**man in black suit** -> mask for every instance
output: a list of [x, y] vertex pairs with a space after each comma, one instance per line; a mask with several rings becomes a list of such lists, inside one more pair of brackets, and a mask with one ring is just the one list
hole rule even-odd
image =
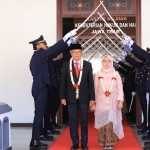
[[95, 98], [94, 85], [93, 80], [92, 67], [91, 63], [88, 62], [83, 60], [81, 56], [82, 56], [82, 49], [80, 44], [73, 44], [71, 50], [71, 54], [72, 58], [68, 61], [63, 64], [60, 91], [60, 96], [61, 102], [64, 106], [65, 105], [67, 104], [68, 110], [70, 133], [73, 144], [71, 148], [71, 150], [75, 150], [79, 148], [79, 144], [78, 125], [78, 108], [79, 110], [80, 117], [81, 123], [81, 148], [84, 150], [88, 150], [87, 144], [88, 140], [88, 115], [89, 105], [92, 106], [95, 104]]
[[52, 67], [48, 67], [48, 59], [51, 59], [55, 57], [67, 49], [70, 44], [75, 42], [76, 37], [72, 37], [76, 34], [76, 30], [74, 29], [65, 35], [62, 39], [52, 46], [48, 48], [47, 49], [47, 44], [42, 35], [40, 38], [30, 42], [29, 43], [33, 45], [33, 49], [36, 50], [33, 55], [30, 62], [30, 67], [31, 73], [33, 77], [32, 91], [32, 95], [34, 99], [35, 107], [35, 113], [34, 117], [32, 133], [32, 138], [29, 147], [32, 148], [41, 148], [49, 146], [40, 142], [39, 138], [42, 127], [42, 124], [46, 106], [47, 102], [47, 98], [49, 87], [53, 87], [53, 81], [51, 77], [53, 69]]

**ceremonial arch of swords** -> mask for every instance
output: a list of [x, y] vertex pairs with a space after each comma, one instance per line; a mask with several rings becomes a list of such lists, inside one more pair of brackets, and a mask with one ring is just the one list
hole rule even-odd
[[[98, 15], [98, 17], [93, 23], [93, 24], [97, 22], [97, 21], [101, 19], [114, 35], [112, 39], [104, 30], [105, 27], [99, 27], [99, 28], [101, 32], [96, 33], [95, 35], [88, 39], [89, 38], [81, 38], [79, 37], [91, 27], [89, 26], [88, 26], [77, 35], [78, 37], [78, 43], [82, 45], [83, 51], [83, 58], [86, 60], [91, 62], [95, 69], [96, 70], [100, 69], [99, 68], [100, 60], [101, 59], [103, 55], [108, 54], [112, 56], [114, 61], [114, 62], [118, 63], [119, 61], [123, 61], [123, 59], [121, 55], [123, 51], [126, 47], [124, 47], [120, 41], [125, 34], [115, 21], [104, 5], [103, 3], [104, 2], [100, 0], [100, 2], [96, 9], [86, 18], [86, 20], [77, 27], [77, 31], [82, 28], [90, 18], [94, 15]], [[115, 32], [113, 32], [114, 30], [112, 26], [103, 18], [104, 14], [109, 16], [110, 18], [110, 19], [117, 29], [121, 34], [121, 36]], [[103, 8], [105, 11], [105, 13], [101, 14], [98, 11], [99, 7], [103, 7]], [[132, 57], [135, 57], [130, 53], [129, 55]], [[128, 63], [124, 62], [124, 63], [128, 65]], [[102, 32], [103, 34], [103, 35], [101, 34]], [[134, 38], [133, 40], [135, 40]]]

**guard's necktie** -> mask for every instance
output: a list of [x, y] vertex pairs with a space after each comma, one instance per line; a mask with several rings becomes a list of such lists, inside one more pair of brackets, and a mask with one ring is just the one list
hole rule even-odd
[[80, 63], [76, 62], [75, 63], [75, 69], [76, 75], [78, 78], [79, 73], [79, 71], [78, 64]]

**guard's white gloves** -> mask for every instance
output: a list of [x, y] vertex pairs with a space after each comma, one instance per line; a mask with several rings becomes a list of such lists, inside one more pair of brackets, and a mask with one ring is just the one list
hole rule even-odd
[[134, 41], [132, 40], [130, 36], [125, 35], [121, 36], [124, 38], [121, 40], [122, 44], [127, 46], [131, 47], [132, 44], [133, 46]]
[[135, 94], [137, 93], [133, 91], [131, 94], [133, 96], [137, 95]]
[[149, 92], [147, 92], [146, 95], [147, 104], [149, 104]]
[[70, 39], [66, 42], [68, 45], [69, 48], [70, 44], [74, 44], [76, 41], [78, 37], [76, 36], [74, 37], [70, 37]]
[[124, 49], [123, 51], [126, 52], [134, 50], [132, 48], [132, 47], [127, 45]]
[[68, 39], [69, 38], [74, 36], [78, 33], [77, 32], [76, 33], [77, 29], [74, 29], [72, 30], [66, 34], [63, 38], [63, 39], [65, 43]]

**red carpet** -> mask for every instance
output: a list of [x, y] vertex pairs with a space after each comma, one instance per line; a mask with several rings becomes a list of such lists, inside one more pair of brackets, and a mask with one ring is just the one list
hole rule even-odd
[[[114, 147], [115, 149], [116, 150], [142, 150], [142, 146], [141, 148], [140, 144], [133, 133], [131, 128], [129, 126], [125, 120], [123, 120], [123, 124], [125, 136], [124, 138], [120, 140], [118, 144]], [[70, 139], [69, 127], [67, 127], [59, 137], [51, 146], [48, 150], [69, 150], [72, 145], [72, 143]], [[89, 137], [88, 144], [89, 150], [102, 150], [102, 149], [99, 145], [98, 147], [97, 139], [98, 133], [96, 129], [94, 127], [94, 115], [95, 114], [91, 113], [89, 115], [89, 125], [88, 123], [89, 131]]]

